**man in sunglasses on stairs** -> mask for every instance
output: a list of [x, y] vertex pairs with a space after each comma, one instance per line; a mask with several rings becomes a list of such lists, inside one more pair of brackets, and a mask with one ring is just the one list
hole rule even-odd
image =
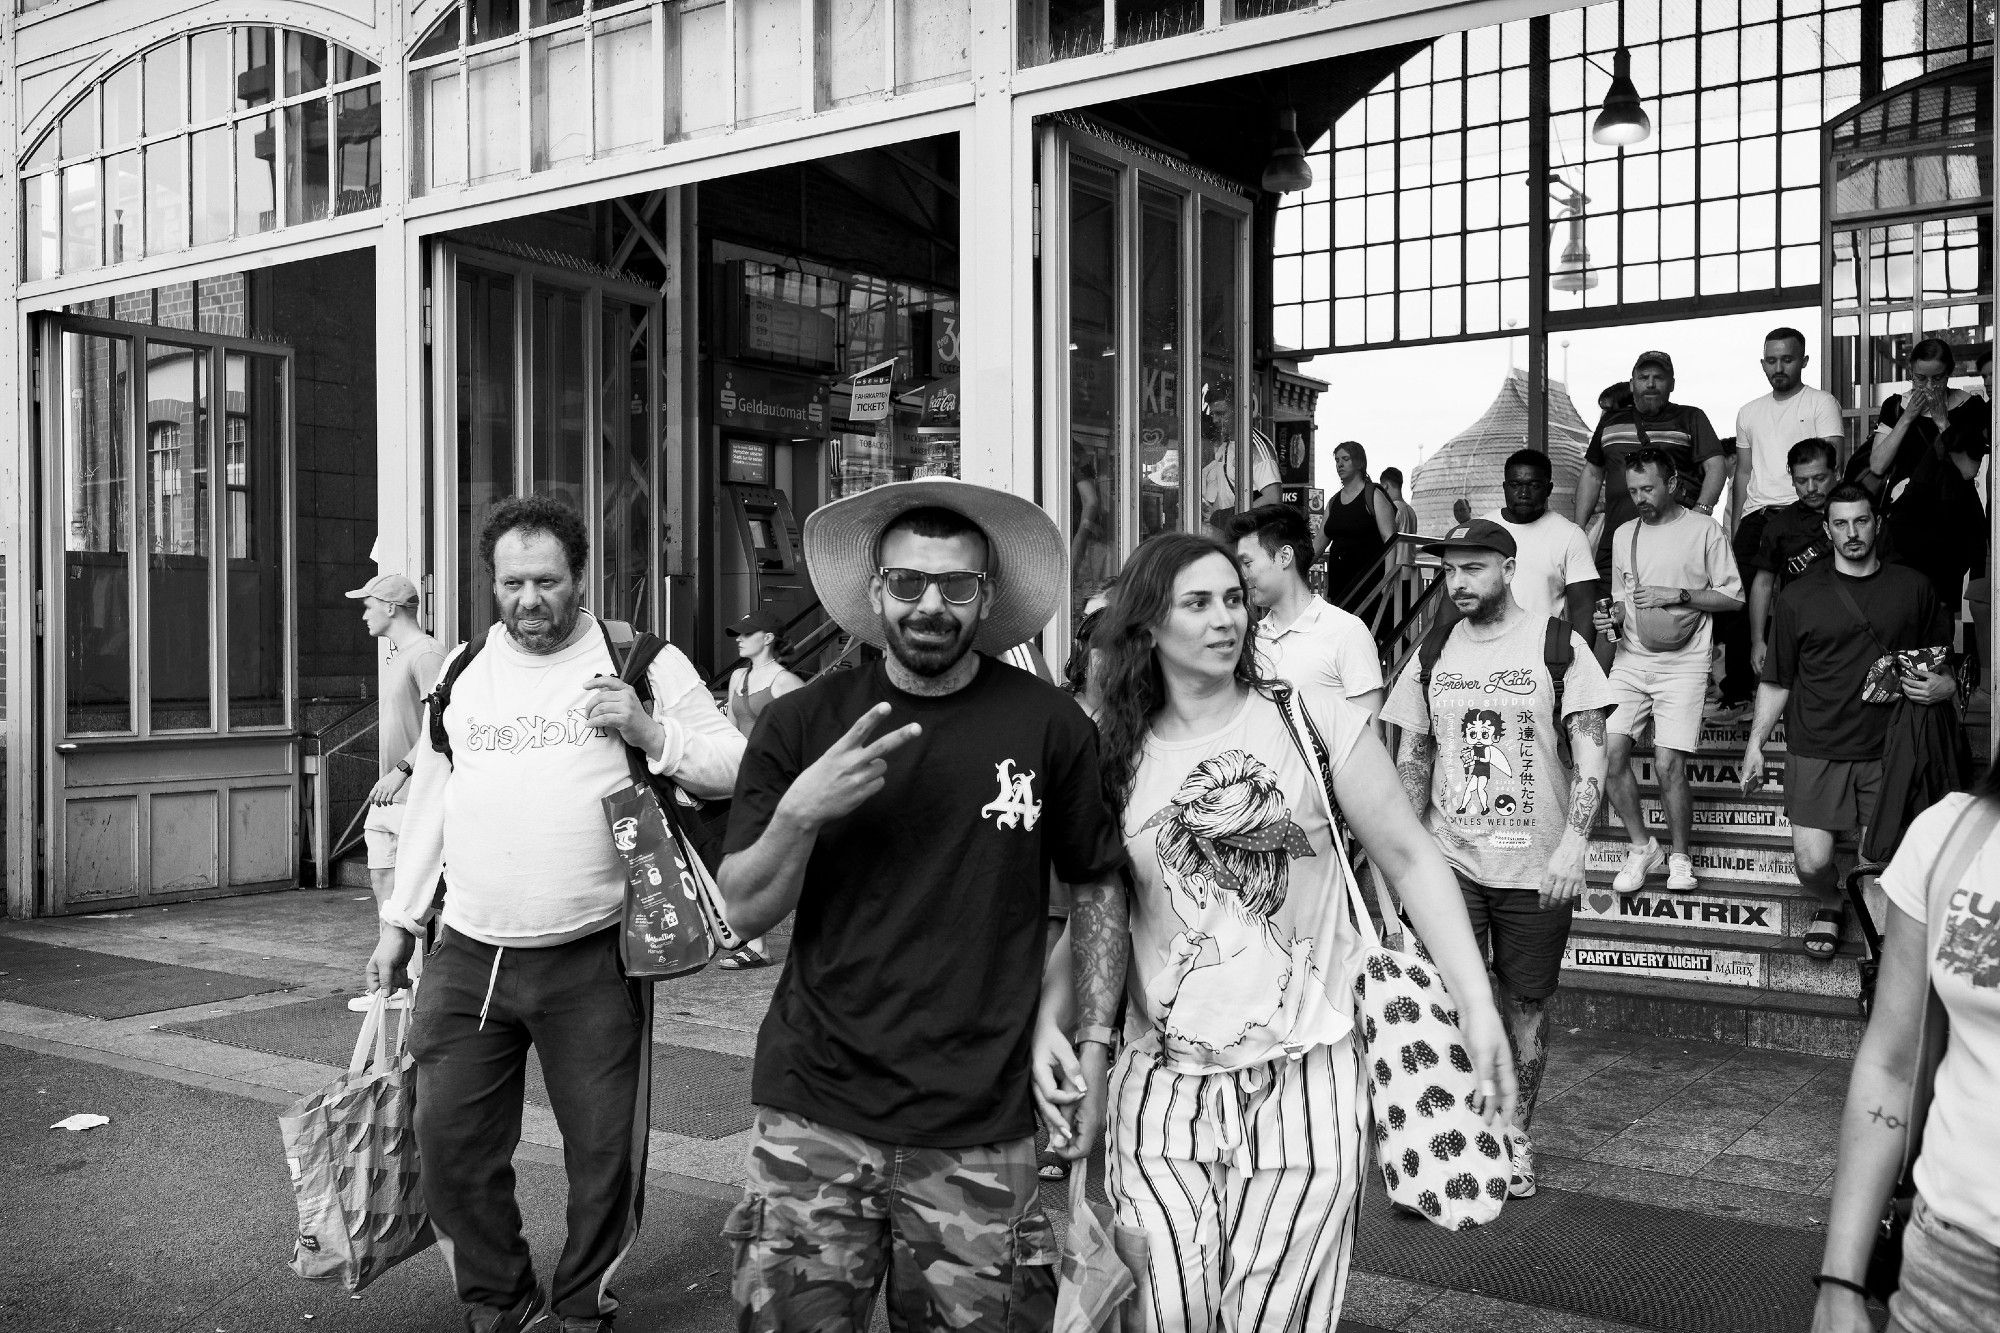
[[[844, 630], [886, 651], [882, 662], [825, 676], [772, 702], [744, 756], [719, 883], [733, 927], [756, 936], [796, 909], [791, 951], [760, 1033], [751, 1097], [757, 1108], [743, 1198], [724, 1229], [735, 1250], [734, 1291], [741, 1330], [867, 1330], [876, 1290], [885, 1289], [895, 1328], [1047, 1327], [1054, 1313], [1056, 1245], [1040, 1209], [1029, 1071], [1030, 1040], [1045, 957], [1050, 868], [1072, 888], [1072, 948], [1121, 958], [1127, 946], [1121, 834], [1101, 792], [1095, 729], [1067, 693], [993, 657], [1041, 631], [1064, 596], [1066, 543], [1052, 519], [1028, 500], [964, 482], [927, 479], [886, 485], [814, 511], [803, 525], [804, 556], [822, 604]], [[1106, 1064], [1118, 995], [1079, 994], [1088, 1135], [1103, 1123]]]

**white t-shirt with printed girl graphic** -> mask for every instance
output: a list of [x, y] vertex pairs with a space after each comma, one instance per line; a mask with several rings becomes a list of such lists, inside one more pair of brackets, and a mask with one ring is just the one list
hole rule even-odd
[[[1352, 1029], [1351, 985], [1361, 948], [1348, 914], [1350, 868], [1335, 853], [1317, 768], [1302, 758], [1276, 701], [1252, 690], [1224, 724], [1205, 736], [1175, 741], [1147, 739], [1124, 815], [1124, 839], [1137, 885], [1131, 921], [1133, 952], [1128, 981], [1134, 1034], [1157, 1032], [1166, 1063], [1181, 1073], [1235, 1071], [1346, 1039]], [[1338, 774], [1367, 725], [1363, 713], [1322, 687], [1302, 685], [1297, 696], [1326, 741], [1332, 770]]]
[[[1562, 767], [1557, 743], [1554, 692], [1545, 657], [1548, 617], [1520, 615], [1497, 634], [1482, 634], [1483, 627], [1460, 621], [1448, 637], [1433, 669], [1428, 700], [1418, 682], [1419, 663], [1412, 659], [1381, 712], [1383, 721], [1435, 739], [1432, 795], [1424, 820], [1450, 865], [1468, 879], [1491, 888], [1538, 890], [1567, 824], [1573, 776]], [[1563, 718], [1613, 704], [1606, 677], [1582, 640], [1571, 632], [1572, 662], [1564, 677]]]

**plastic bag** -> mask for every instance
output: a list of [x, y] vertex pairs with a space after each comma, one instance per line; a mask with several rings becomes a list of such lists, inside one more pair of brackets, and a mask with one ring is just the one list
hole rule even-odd
[[374, 994], [347, 1071], [326, 1087], [301, 1099], [279, 1118], [299, 1216], [291, 1267], [302, 1277], [322, 1281], [340, 1279], [350, 1291], [360, 1291], [397, 1264], [429, 1247], [435, 1239], [423, 1202], [419, 1156], [414, 1133], [414, 1078], [405, 1048], [409, 1009], [405, 1009], [392, 1047], [387, 1037], [386, 994]]
[[655, 790], [631, 784], [601, 799], [615, 846], [625, 862], [627, 874], [620, 934], [620, 962], [627, 977], [661, 979], [695, 972], [706, 966], [717, 950], [711, 916], [720, 913], [703, 900], [705, 893], [717, 898], [706, 868], [685, 844], [676, 825], [670, 821]]
[[[1111, 1206], [1092, 1202], [1086, 1192], [1088, 1161], [1074, 1162], [1070, 1176], [1070, 1222], [1060, 1258], [1059, 1285], [1052, 1333], [1095, 1333], [1119, 1327], [1119, 1313], [1137, 1291], [1134, 1272], [1120, 1252], [1118, 1232], [1132, 1229], [1117, 1228]], [[1139, 1254], [1144, 1255], [1144, 1235], [1138, 1234]]]

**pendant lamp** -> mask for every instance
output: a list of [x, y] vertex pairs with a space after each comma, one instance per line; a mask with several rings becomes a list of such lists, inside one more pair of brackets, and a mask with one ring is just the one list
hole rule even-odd
[[1631, 58], [1628, 49], [1621, 47], [1615, 52], [1613, 76], [1601, 109], [1592, 126], [1592, 138], [1597, 144], [1609, 146], [1627, 146], [1644, 141], [1651, 133], [1651, 121], [1641, 102], [1630, 75]]
[[1282, 194], [1301, 191], [1313, 184], [1313, 174], [1306, 159], [1304, 146], [1298, 134], [1295, 109], [1287, 108], [1279, 112], [1272, 153], [1264, 169], [1261, 180], [1262, 188], [1269, 193]]

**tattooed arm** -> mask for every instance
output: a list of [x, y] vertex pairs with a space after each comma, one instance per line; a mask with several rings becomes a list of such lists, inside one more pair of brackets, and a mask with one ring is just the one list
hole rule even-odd
[[1076, 1018], [1075, 1060], [1080, 1069], [1068, 1075], [1072, 1091], [1080, 1074], [1082, 1096], [1076, 1103], [1073, 1130], [1066, 1144], [1058, 1144], [1052, 1127], [1052, 1147], [1073, 1161], [1087, 1158], [1096, 1145], [1105, 1121], [1110, 1049], [1104, 1037], [1117, 1021], [1130, 947], [1128, 898], [1122, 880], [1113, 878], [1093, 884], [1072, 886], [1073, 901], [1069, 929]]
[[1584, 867], [1589, 834], [1599, 808], [1607, 770], [1606, 737], [1606, 709], [1590, 709], [1571, 714], [1563, 721], [1570, 735], [1574, 766], [1568, 820], [1544, 877], [1539, 897], [1544, 909], [1578, 900], [1584, 885]]
[[1397, 771], [1405, 794], [1420, 820], [1426, 816], [1431, 800], [1435, 755], [1435, 741], [1432, 735], [1404, 728], [1397, 760]]
[[[1880, 1217], [1900, 1171], [1906, 1138], [1912, 1063], [1908, 1055], [1918, 1044], [1924, 1007], [1928, 1000], [1926, 926], [1891, 904], [1873, 1012], [1855, 1058], [1844, 1112], [1834, 1192], [1828, 1216], [1826, 1245], [1819, 1271], [1855, 1282], [1862, 1281]], [[1820, 1290], [1814, 1329], [1869, 1329], [1862, 1297], [1829, 1284]]]

